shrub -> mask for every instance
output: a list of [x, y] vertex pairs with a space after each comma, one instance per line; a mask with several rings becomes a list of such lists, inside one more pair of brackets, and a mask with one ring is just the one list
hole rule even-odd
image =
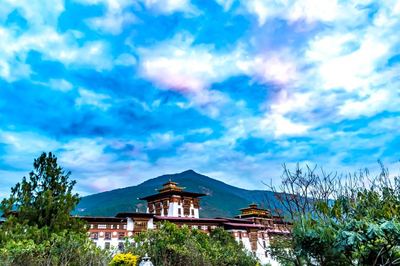
[[143, 256], [147, 254], [151, 257], [151, 261], [158, 266], [226, 266], [230, 265], [251, 266], [257, 265], [257, 259], [246, 251], [241, 244], [237, 243], [232, 235], [228, 232], [220, 228], [215, 229], [208, 235], [196, 229], [191, 229], [186, 226], [180, 228], [176, 225], [168, 222], [164, 222], [158, 226], [158, 230], [150, 230], [142, 233], [135, 237], [135, 244], [126, 243], [126, 248], [131, 252]]
[[112, 266], [136, 266], [138, 262], [138, 258], [140, 257], [134, 255], [130, 253], [121, 253], [114, 256], [109, 265]]

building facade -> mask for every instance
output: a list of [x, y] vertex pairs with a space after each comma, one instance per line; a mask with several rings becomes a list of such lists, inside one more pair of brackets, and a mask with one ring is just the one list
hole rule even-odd
[[89, 233], [90, 237], [99, 247], [108, 249], [115, 248], [122, 250], [125, 241], [125, 237], [131, 237], [144, 231], [155, 229], [160, 222], [168, 221], [180, 226], [186, 225], [190, 228], [200, 230], [207, 234], [217, 227], [223, 228], [231, 233], [238, 242], [242, 243], [245, 248], [256, 256], [262, 264], [269, 263], [273, 265], [278, 265], [277, 262], [269, 257], [266, 250], [273, 238], [278, 235], [290, 236], [290, 225], [281, 218], [283, 217], [273, 216], [270, 211], [259, 208], [256, 204], [252, 204], [248, 207], [240, 210], [241, 214], [234, 218], [200, 218], [200, 197], [206, 196], [205, 194], [189, 192], [178, 186], [175, 182], [169, 181], [155, 194], [140, 199], [147, 201], [147, 213], [131, 212], [118, 213], [115, 217], [90, 217], [86, 216], [80, 217], [88, 222], [89, 226]]

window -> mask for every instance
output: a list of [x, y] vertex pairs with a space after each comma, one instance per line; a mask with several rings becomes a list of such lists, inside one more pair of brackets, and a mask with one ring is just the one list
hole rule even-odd
[[94, 227], [94, 225], [92, 224], [90, 224], [90, 229], [93, 229]]
[[207, 226], [203, 225], [201, 227], [202, 230], [206, 231], [208, 228]]
[[124, 249], [124, 244], [125, 243], [122, 242], [118, 243], [118, 249], [119, 251], [123, 251]]
[[105, 229], [108, 227], [104, 224], [99, 224], [98, 227], [98, 229]]
[[110, 242], [105, 242], [105, 249], [110, 249]]
[[197, 225], [193, 225], [192, 228], [194, 229], [198, 229], [198, 226]]
[[120, 225], [116, 225], [116, 228], [119, 229]]
[[97, 240], [98, 238], [98, 233], [90, 233], [90, 238], [93, 240]]
[[264, 250], [266, 248], [266, 244], [265, 240], [263, 240], [263, 244]]
[[191, 209], [191, 215], [194, 216], [194, 209]]
[[125, 236], [125, 233], [123, 232], [119, 232], [118, 237], [119, 240], [123, 240]]
[[105, 232], [105, 239], [107, 240], [111, 240], [111, 232]]
[[210, 227], [212, 228], [211, 229], [213, 230], [217, 228], [218, 227], [214, 225]]
[[127, 225], [125, 223], [123, 226], [123, 229], [127, 229]]

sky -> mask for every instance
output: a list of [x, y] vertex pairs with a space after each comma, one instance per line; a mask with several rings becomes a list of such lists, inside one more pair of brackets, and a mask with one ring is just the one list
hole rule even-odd
[[265, 180], [279, 181], [284, 163], [318, 164], [328, 171], [348, 172], [367, 167], [374, 169], [379, 158], [389, 167], [396, 165], [399, 159], [400, 135], [400, 1], [270, 0], [55, 0], [24, 1], [2, 0], [0, 11], [0, 197], [7, 196], [11, 187], [32, 169], [33, 160], [43, 152], [55, 152], [61, 166], [72, 172], [72, 178], [77, 180], [76, 191], [83, 195], [134, 185], [159, 175], [192, 169], [235, 186], [251, 189], [263, 189]]

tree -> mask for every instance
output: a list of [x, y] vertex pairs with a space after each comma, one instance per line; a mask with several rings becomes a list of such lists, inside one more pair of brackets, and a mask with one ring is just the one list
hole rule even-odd
[[17, 225], [18, 229], [11, 232], [0, 230], [0, 235], [3, 240], [0, 241], [0, 266], [58, 266], [99, 265], [103, 266], [107, 265], [111, 258], [109, 253], [96, 247], [94, 243], [88, 238], [86, 234], [67, 230], [63, 230], [56, 233], [49, 234], [44, 228], [40, 229], [33, 226], [26, 226], [20, 227]]
[[208, 235], [196, 229], [189, 229], [186, 225], [179, 228], [177, 225], [167, 222], [158, 225], [158, 229], [144, 232], [135, 237], [135, 244], [126, 243], [127, 250], [134, 254], [142, 255], [149, 254], [154, 265], [165, 266], [215, 266], [233, 265], [250, 266], [256, 266], [258, 260], [244, 250], [242, 245], [237, 243], [231, 234], [220, 228], [215, 229]]
[[[351, 175], [339, 176], [335, 173], [326, 174], [322, 169], [318, 174], [315, 168], [306, 167], [305, 171], [298, 167], [292, 172], [285, 167], [282, 183], [277, 198], [285, 208], [286, 213], [293, 222], [292, 238], [289, 244], [291, 252], [285, 257], [283, 252], [279, 252], [279, 246], [273, 243], [270, 252], [273, 256], [282, 256], [293, 265], [392, 265], [400, 263], [400, 183], [398, 177], [391, 178], [381, 163], [381, 172], [378, 176], [372, 177], [367, 169]], [[279, 190], [274, 188], [275, 193]]]
[[45, 227], [51, 232], [57, 232], [65, 229], [72, 230], [85, 230], [82, 222], [75, 218], [71, 217], [70, 213], [74, 210], [79, 201], [79, 196], [72, 191], [76, 181], [70, 181], [70, 172], [66, 172], [63, 168], [58, 165], [56, 157], [51, 152], [47, 154], [42, 152], [41, 156], [34, 160], [33, 166], [34, 170], [29, 174], [29, 178], [23, 177], [22, 181], [16, 184], [11, 190], [11, 194], [9, 198], [3, 200], [0, 207], [6, 216], [15, 216], [7, 221], [13, 223], [25, 224], [31, 226], [36, 226], [39, 228]]
[[12, 188], [10, 198], [2, 200], [1, 209], [6, 217], [6, 221], [0, 225], [0, 266], [7, 266], [30, 265], [34, 266], [83, 265], [107, 265], [110, 260], [110, 254], [98, 248], [88, 237], [84, 222], [70, 216], [70, 212], [74, 209], [79, 200], [78, 195], [71, 192], [76, 182], [70, 180], [70, 172], [67, 172], [57, 164], [57, 158], [51, 153], [43, 153], [40, 157], [34, 160], [34, 170], [29, 174], [29, 178], [24, 177], [22, 181]]

